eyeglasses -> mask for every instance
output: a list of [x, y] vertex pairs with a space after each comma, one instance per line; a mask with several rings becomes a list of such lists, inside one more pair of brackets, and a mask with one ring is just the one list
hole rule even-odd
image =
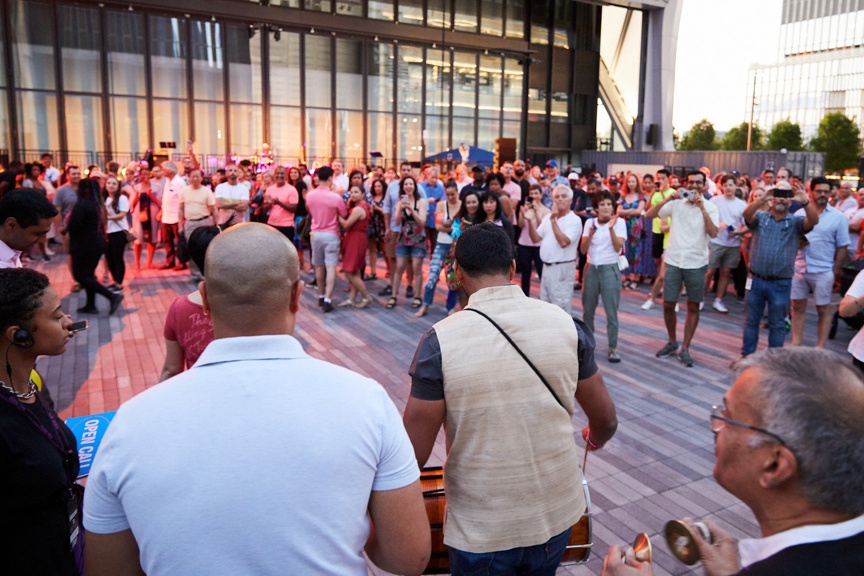
[[725, 424], [730, 424], [752, 430], [769, 436], [775, 440], [781, 445], [791, 450], [791, 449], [781, 437], [767, 430], [734, 420], [727, 418], [722, 415], [725, 411], [725, 404], [721, 404], [712, 406], [709, 421], [709, 427], [712, 433], [718, 433], [724, 428]]

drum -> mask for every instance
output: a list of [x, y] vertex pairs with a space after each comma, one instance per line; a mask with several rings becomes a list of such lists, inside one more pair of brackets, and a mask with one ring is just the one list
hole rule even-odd
[[[422, 469], [420, 478], [426, 511], [430, 523], [431, 535], [431, 557], [424, 574], [450, 574], [448, 550], [443, 541], [444, 537], [443, 527], [446, 507], [446, 497], [444, 492], [443, 471], [442, 467], [430, 467]], [[590, 496], [587, 483], [583, 476], [582, 483], [586, 504], [586, 510], [572, 529], [570, 538], [561, 561], [561, 565], [572, 565], [584, 563], [588, 561], [593, 543]]]

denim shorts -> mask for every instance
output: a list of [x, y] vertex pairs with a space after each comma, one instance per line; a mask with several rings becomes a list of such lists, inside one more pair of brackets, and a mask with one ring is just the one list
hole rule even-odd
[[395, 253], [396, 257], [413, 258], [424, 258], [426, 255], [426, 250], [425, 246], [409, 246], [400, 244], [396, 246]]

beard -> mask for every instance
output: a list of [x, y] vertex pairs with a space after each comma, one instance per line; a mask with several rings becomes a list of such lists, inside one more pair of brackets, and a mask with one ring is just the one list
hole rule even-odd
[[789, 208], [787, 204], [783, 203], [776, 203], [773, 208], [773, 210], [779, 214], [785, 214], [788, 212]]
[[524, 176], [525, 172], [524, 170], [515, 169], [514, 172], [517, 177], [521, 178]]

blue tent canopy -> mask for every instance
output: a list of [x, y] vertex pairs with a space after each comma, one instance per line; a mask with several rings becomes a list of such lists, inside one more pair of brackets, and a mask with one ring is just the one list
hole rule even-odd
[[[488, 166], [494, 162], [494, 153], [474, 146], [469, 146], [469, 155], [466, 164], [471, 165], [475, 165], [480, 164]], [[461, 163], [461, 155], [458, 148], [454, 148], [425, 158], [424, 162], [450, 162]]]

